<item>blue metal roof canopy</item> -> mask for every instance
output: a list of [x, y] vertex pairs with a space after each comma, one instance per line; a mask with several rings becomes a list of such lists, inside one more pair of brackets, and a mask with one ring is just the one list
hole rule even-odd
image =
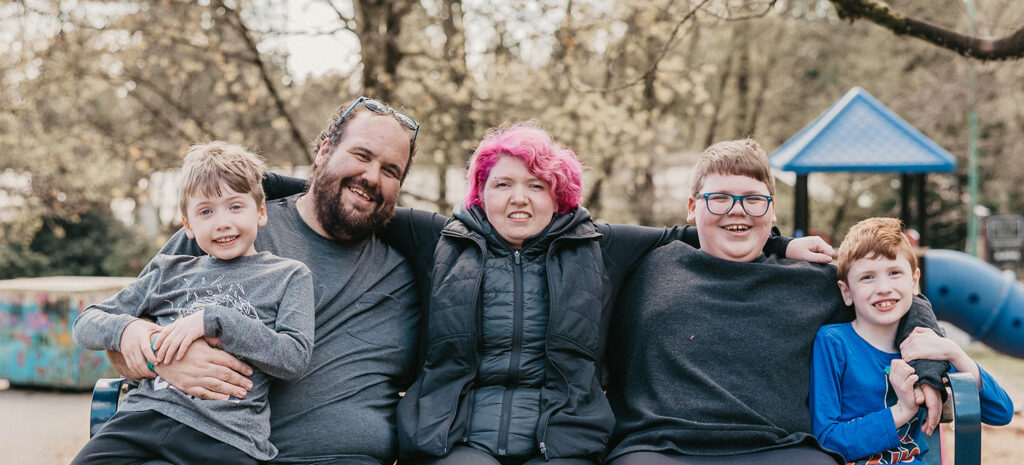
[[950, 153], [932, 141], [861, 88], [855, 86], [817, 118], [778, 148], [771, 156], [771, 165], [776, 168], [797, 173], [796, 229], [799, 234], [808, 231], [808, 215], [806, 175], [811, 172], [825, 171], [895, 172], [903, 174], [901, 186], [902, 214], [906, 217], [909, 213], [909, 173], [918, 174], [918, 229], [924, 235], [924, 172], [954, 172], [957, 160]]

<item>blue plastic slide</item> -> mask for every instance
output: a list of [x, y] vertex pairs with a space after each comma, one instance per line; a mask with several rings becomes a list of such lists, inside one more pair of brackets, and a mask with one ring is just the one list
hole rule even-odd
[[935, 249], [925, 252], [923, 268], [924, 293], [931, 301], [937, 318], [951, 323], [996, 350], [1015, 357], [1024, 358], [1024, 284], [1018, 281], [1013, 271], [1003, 271], [984, 261], [967, 254], [956, 251]]

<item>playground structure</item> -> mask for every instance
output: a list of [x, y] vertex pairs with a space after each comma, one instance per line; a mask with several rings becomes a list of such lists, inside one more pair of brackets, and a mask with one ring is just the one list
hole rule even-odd
[[[809, 230], [807, 176], [813, 172], [851, 171], [901, 174], [901, 212], [905, 222], [911, 217], [909, 197], [912, 174], [915, 179], [917, 203], [916, 227], [923, 244], [927, 230], [924, 202], [925, 174], [931, 172], [953, 172], [957, 165], [953, 156], [861, 88], [855, 86], [805, 127], [780, 146], [770, 157], [773, 168], [797, 173], [794, 236], [801, 236]], [[948, 250], [929, 250], [923, 255], [922, 290], [931, 301], [937, 318], [951, 323], [1000, 352], [1024, 359], [1024, 287], [1010, 271], [1002, 272], [986, 262], [964, 253]], [[1021, 245], [1018, 241], [1015, 248], [1019, 254]]]
[[1017, 280], [1014, 271], [1003, 271], [984, 261], [962, 252], [935, 249], [927, 251], [923, 256], [922, 287], [925, 295], [931, 300], [937, 319], [946, 321], [963, 330], [971, 336], [998, 351], [1019, 358], [1024, 358], [1024, 284]]

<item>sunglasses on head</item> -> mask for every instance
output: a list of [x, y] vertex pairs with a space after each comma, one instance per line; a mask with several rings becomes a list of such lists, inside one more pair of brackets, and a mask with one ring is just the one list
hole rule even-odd
[[331, 132], [351, 113], [355, 107], [361, 103], [369, 110], [381, 115], [393, 114], [398, 121], [405, 127], [414, 131], [413, 142], [418, 134], [419, 124], [409, 116], [403, 113], [397, 111], [377, 100], [363, 96], [361, 96], [331, 125]]

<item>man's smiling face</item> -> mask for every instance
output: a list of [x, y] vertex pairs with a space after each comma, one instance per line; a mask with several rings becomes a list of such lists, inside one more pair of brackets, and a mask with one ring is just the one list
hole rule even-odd
[[[689, 198], [687, 222], [696, 222], [699, 233], [701, 248], [704, 252], [721, 259], [743, 262], [750, 261], [759, 256], [771, 233], [771, 229], [776, 220], [773, 201], [768, 207], [768, 211], [762, 216], [756, 217], [748, 215], [737, 201], [729, 213], [722, 215], [711, 214], [702, 196], [698, 195]], [[700, 193], [722, 193], [736, 195], [771, 195], [765, 183], [750, 177], [738, 175], [709, 174], [704, 178]]]
[[341, 141], [328, 154], [325, 145], [317, 156], [317, 167], [310, 190], [315, 204], [317, 220], [332, 239], [344, 241], [362, 239], [387, 223], [393, 215], [401, 185], [402, 176], [409, 162], [409, 133], [391, 116], [366, 112], [359, 114], [348, 123]]

